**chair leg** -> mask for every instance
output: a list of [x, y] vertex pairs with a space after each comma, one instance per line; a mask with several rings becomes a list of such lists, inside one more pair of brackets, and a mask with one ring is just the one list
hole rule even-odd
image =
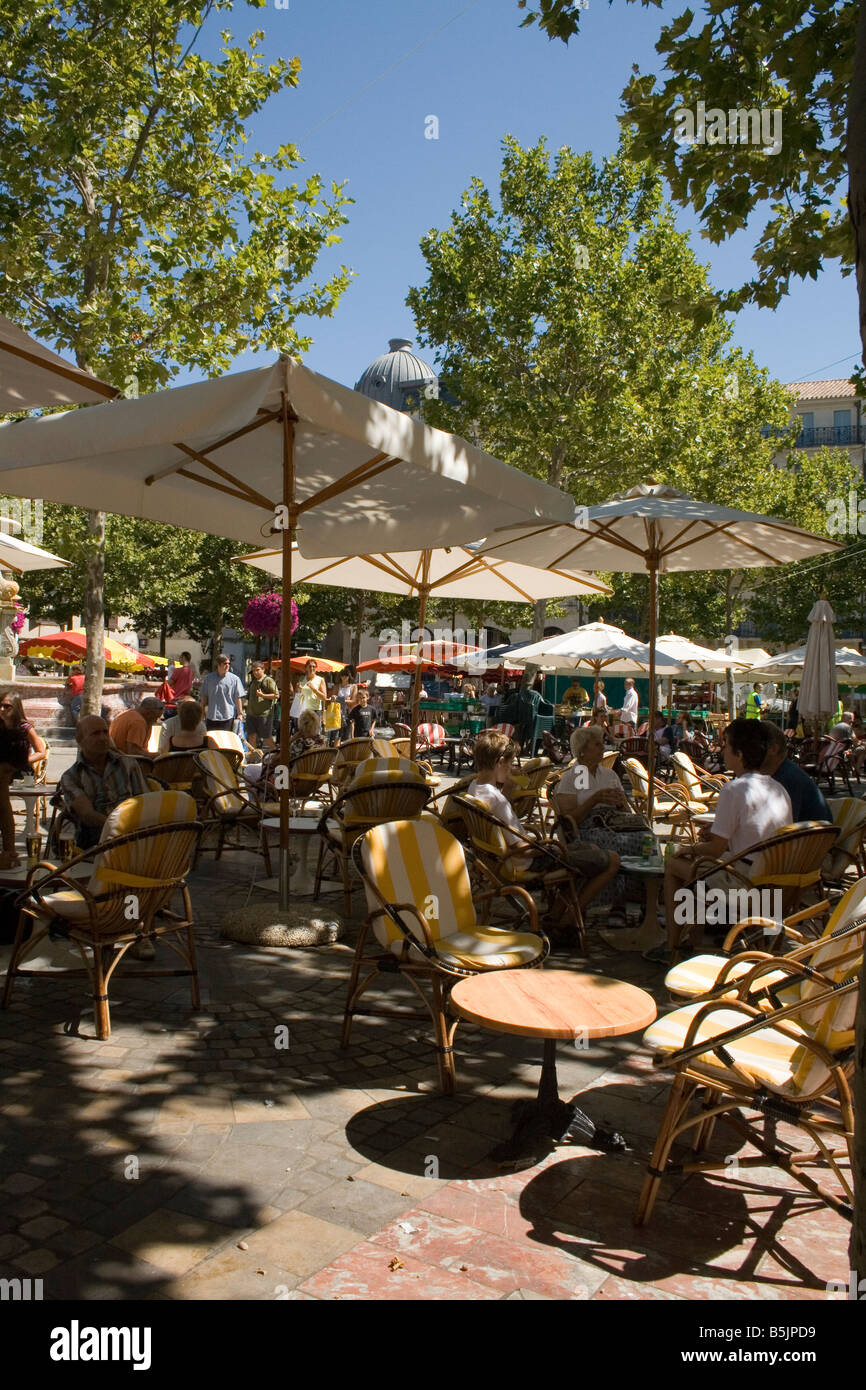
[[441, 1091], [445, 1095], [455, 1094], [456, 1078], [452, 1041], [452, 1032], [449, 1028], [445, 1014], [448, 998], [447, 988], [443, 989], [443, 985], [440, 977], [434, 976], [432, 982], [433, 1006], [432, 1010], [434, 1025]]
[[690, 1101], [694, 1083], [688, 1083], [684, 1074], [678, 1074], [673, 1081], [670, 1094], [650, 1161], [648, 1174], [643, 1186], [633, 1223], [639, 1226], [647, 1224], [650, 1220], [669, 1155], [675, 1137], [677, 1125], [684, 1108]]
[[93, 969], [94, 991], [93, 997], [96, 1032], [99, 1040], [107, 1040], [110, 1035], [110, 1018], [108, 1000], [106, 969], [112, 952], [110, 947], [102, 947], [93, 944]]
[[272, 877], [272, 872], [270, 850], [268, 842], [268, 832], [262, 823], [260, 829], [261, 844], [266, 874], [267, 877]]
[[363, 952], [368, 932], [368, 923], [364, 922], [359, 935], [352, 967], [350, 974], [340, 1042], [341, 1049], [346, 1049], [349, 1045], [351, 1031], [353, 1020], [352, 1006], [354, 1002], [363, 961]]

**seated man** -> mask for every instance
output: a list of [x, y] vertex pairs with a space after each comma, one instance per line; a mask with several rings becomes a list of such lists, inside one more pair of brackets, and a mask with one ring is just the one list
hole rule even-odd
[[83, 716], [78, 723], [75, 735], [79, 750], [77, 760], [61, 776], [58, 783], [58, 793], [76, 828], [76, 843], [80, 850], [89, 849], [98, 842], [102, 828], [110, 812], [123, 800], [146, 793], [147, 788], [138, 763], [111, 748], [108, 725], [99, 716]]
[[761, 725], [767, 729], [769, 741], [769, 749], [760, 771], [771, 777], [789, 793], [792, 809], [792, 819], [793, 823], [810, 820], [832, 822], [833, 818], [825, 797], [816, 783], [797, 763], [788, 758], [788, 742], [782, 730], [777, 725], [764, 720]]
[[[718, 860], [721, 873], [712, 880], [713, 888], [741, 887], [732, 875], [724, 875], [724, 863], [750, 846], [771, 836], [794, 821], [791, 800], [785, 788], [762, 771], [769, 747], [769, 734], [765, 722], [738, 717], [726, 728], [724, 746], [726, 767], [735, 773], [734, 779], [723, 786], [719, 793], [713, 825], [702, 832], [700, 845], [681, 845], [666, 862], [664, 884], [667, 943], [644, 953], [644, 959], [667, 965], [681, 935], [675, 914], [680, 890], [707, 866], [706, 860]], [[737, 866], [738, 872], [748, 872], [748, 862], [741, 860]]]
[[[514, 753], [514, 747], [507, 735], [490, 730], [481, 732], [476, 739], [474, 751], [476, 776], [465, 794], [481, 801], [503, 826], [506, 842], [510, 846], [534, 838], [520, 822], [508, 798], [508, 792], [512, 786], [510, 776]], [[619, 871], [620, 861], [617, 853], [579, 841], [573, 841], [568, 846], [557, 846], [567, 864], [586, 881], [578, 895], [580, 905], [583, 910]], [[514, 862], [521, 868], [544, 870], [553, 867], [547, 854], [534, 854], [530, 845], [525, 856], [518, 856]]]
[[138, 706], [124, 711], [112, 720], [108, 733], [117, 752], [128, 755], [147, 755], [151, 730], [162, 718], [165, 709], [163, 702], [149, 695], [143, 699]]

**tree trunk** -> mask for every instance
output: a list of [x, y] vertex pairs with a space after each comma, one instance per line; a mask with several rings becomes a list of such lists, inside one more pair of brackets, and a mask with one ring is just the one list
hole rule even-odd
[[160, 656], [166, 656], [167, 633], [168, 627], [168, 614], [167, 609], [163, 609], [160, 631]]
[[87, 524], [88, 538], [83, 615], [87, 636], [86, 662], [81, 715], [99, 715], [101, 711], [105, 669], [103, 600], [105, 556], [105, 512], [89, 511]]
[[359, 589], [357, 598], [356, 615], [355, 622], [352, 630], [351, 653], [351, 665], [356, 669], [360, 659], [360, 649], [366, 611], [366, 592]]
[[[726, 579], [725, 602], [725, 633], [726, 637], [732, 630], [733, 622], [733, 605], [732, 584], [733, 574], [729, 572]], [[728, 718], [732, 719], [736, 717], [733, 674], [729, 666], [726, 671], [726, 687], [727, 709]]]
[[[863, 362], [866, 366], [866, 0], [860, 0], [852, 77], [849, 92], [847, 143], [849, 166], [848, 208], [854, 237], [855, 267], [859, 301], [859, 320]], [[855, 1074], [853, 1083], [856, 1130], [853, 1172], [855, 1206], [850, 1248], [850, 1263], [856, 1279], [866, 1278], [866, 965], [861, 974], [856, 1036]]]

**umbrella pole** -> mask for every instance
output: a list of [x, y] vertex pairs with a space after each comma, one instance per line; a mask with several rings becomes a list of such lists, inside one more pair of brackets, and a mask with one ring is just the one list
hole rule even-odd
[[652, 830], [654, 803], [655, 737], [654, 721], [656, 710], [656, 648], [658, 617], [658, 588], [657, 561], [651, 557], [648, 561], [650, 588], [650, 618], [649, 713], [648, 754], [647, 758], [648, 776], [647, 816]]
[[419, 618], [418, 623], [419, 633], [418, 656], [412, 690], [410, 756], [411, 761], [415, 760], [420, 703], [421, 673], [421, 659], [423, 640], [421, 636], [424, 629], [428, 595], [431, 551], [423, 551], [421, 578], [419, 586]]
[[283, 498], [288, 511], [289, 525], [282, 529], [282, 574], [283, 600], [281, 614], [281, 703], [280, 762], [283, 772], [280, 780], [279, 801], [280, 836], [279, 853], [279, 908], [285, 912], [289, 907], [290, 861], [290, 802], [288, 782], [291, 737], [289, 711], [291, 703], [291, 646], [292, 544], [295, 537], [296, 520], [295, 499], [294, 429], [285, 394], [282, 401], [283, 425]]

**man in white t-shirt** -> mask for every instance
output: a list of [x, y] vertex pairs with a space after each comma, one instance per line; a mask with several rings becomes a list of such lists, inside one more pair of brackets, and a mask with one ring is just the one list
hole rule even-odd
[[633, 678], [626, 678], [625, 683], [625, 693], [620, 717], [620, 721], [623, 725], [630, 726], [627, 736], [633, 736], [636, 730], [639, 704], [638, 696]]
[[[680, 846], [675, 855], [666, 861], [664, 882], [667, 944], [644, 954], [646, 958], [666, 965], [681, 936], [681, 925], [674, 920], [678, 892], [709, 866], [707, 860], [717, 860], [722, 871], [727, 860], [792, 823], [793, 815], [789, 794], [779, 783], [759, 771], [766, 757], [771, 737], [762, 721], [737, 718], [726, 728], [724, 739], [725, 764], [736, 776], [720, 790], [713, 825], [701, 835], [701, 844]], [[748, 874], [749, 864], [740, 859], [736, 871]]]

